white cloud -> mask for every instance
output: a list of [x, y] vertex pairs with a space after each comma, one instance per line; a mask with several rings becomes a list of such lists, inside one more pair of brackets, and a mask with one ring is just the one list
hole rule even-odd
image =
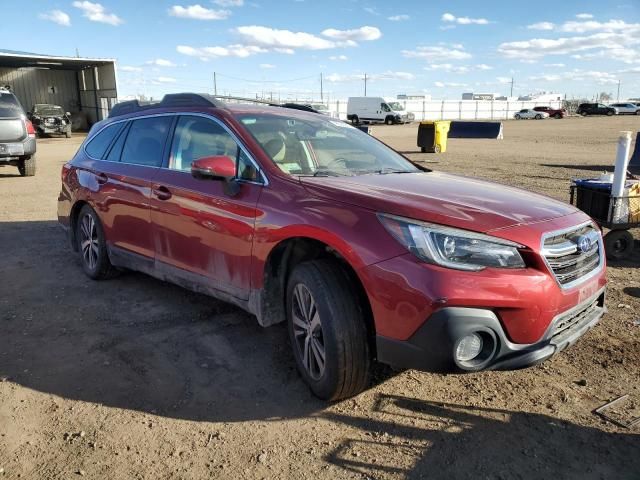
[[174, 17], [199, 20], [223, 20], [227, 18], [231, 15], [231, 11], [227, 10], [218, 10], [206, 8], [198, 4], [186, 6], [174, 5], [169, 10], [169, 15]]
[[176, 67], [177, 65], [169, 60], [159, 58], [157, 59], [151, 60], [146, 62], [147, 65], [152, 65], [160, 67]]
[[512, 80], [511, 78], [507, 77], [496, 77], [497, 82], [500, 84], [510, 84]]
[[560, 28], [563, 32], [574, 33], [583, 33], [591, 31], [596, 31], [600, 30], [605, 31], [620, 31], [637, 30], [640, 24], [629, 24], [622, 20], [610, 20], [606, 22], [591, 21], [569, 21], [564, 23]]
[[[414, 74], [407, 72], [397, 71], [387, 71], [383, 73], [373, 74], [367, 74], [367, 81], [388, 80], [405, 80], [410, 81], [416, 78]], [[324, 77], [329, 83], [340, 83], [358, 81], [364, 81], [364, 74], [340, 74], [334, 73]]]
[[213, 0], [213, 3], [218, 5], [222, 7], [240, 7], [244, 5], [244, 0]]
[[482, 70], [484, 71], [491, 70], [494, 68], [490, 66], [485, 64], [479, 64], [475, 66], [478, 70]]
[[172, 77], [160, 76], [155, 79], [157, 82], [165, 84], [168, 83], [174, 83], [177, 81], [176, 79]]
[[618, 83], [618, 78], [613, 74], [609, 72], [593, 71], [594, 70], [586, 71], [577, 69], [572, 71], [566, 72], [559, 74], [550, 74], [530, 77], [530, 80], [537, 81], [541, 80], [550, 82], [567, 81], [574, 81], [583, 83], [590, 82], [600, 85], [610, 85]]
[[349, 43], [349, 44], [360, 41], [371, 41], [379, 39], [382, 35], [381, 31], [376, 27], [368, 26], [364, 26], [359, 28], [347, 30], [327, 29], [321, 32], [323, 36], [339, 41]]
[[469, 67], [465, 66], [456, 66], [450, 63], [444, 63], [442, 64], [430, 64], [423, 68], [426, 70], [435, 71], [441, 71], [448, 72], [457, 73], [461, 74], [469, 72]]
[[348, 60], [348, 57], [345, 55], [338, 55], [334, 56], [330, 56], [329, 59], [333, 61], [344, 61]]
[[45, 20], [50, 21], [59, 25], [64, 26], [71, 26], [71, 22], [70, 18], [68, 14], [60, 10], [53, 10], [46, 13], [39, 14], [39, 18]]
[[199, 58], [204, 61], [222, 57], [230, 57], [245, 58], [258, 53], [265, 53], [269, 50], [260, 47], [254, 46], [236, 44], [225, 47], [218, 46], [206, 47], [196, 47], [180, 45], [176, 48], [177, 52], [185, 55]]
[[565, 64], [563, 63], [548, 63], [543, 65], [546, 67], [553, 68], [561, 68], [565, 67]]
[[450, 48], [443, 45], [439, 45], [437, 46], [421, 46], [417, 47], [413, 50], [402, 50], [402, 55], [407, 58], [420, 58], [432, 61], [440, 61], [463, 60], [471, 58], [471, 54], [465, 51], [462, 45], [452, 45]]
[[269, 27], [259, 26], [244, 26], [238, 27], [235, 31], [239, 36], [244, 44], [254, 46], [270, 49], [284, 53], [293, 53], [295, 49], [317, 50], [334, 48], [336, 46], [335, 42], [328, 40], [306, 32], [294, 32], [287, 30], [274, 29]]
[[258, 66], [262, 69], [272, 69], [276, 68], [276, 66], [272, 64], [266, 63], [262, 63]]
[[581, 13], [574, 15], [579, 19], [592, 19], [593, 17], [593, 15], [588, 13]]
[[555, 24], [550, 22], [539, 22], [527, 26], [527, 29], [534, 30], [552, 30], [555, 28]]
[[454, 23], [462, 25], [476, 24], [479, 25], [486, 25], [490, 23], [488, 19], [482, 18], [457, 17], [450, 13], [444, 13], [441, 18], [442, 22]]
[[393, 21], [405, 21], [410, 19], [410, 16], [405, 14], [400, 14], [398, 15], [389, 16], [388, 19], [388, 20]]
[[133, 66], [119, 66], [118, 69], [119, 71], [126, 72], [138, 72], [142, 71], [142, 68], [141, 67]]
[[108, 13], [104, 6], [98, 3], [95, 3], [86, 0], [82, 1], [74, 1], [72, 5], [77, 8], [83, 11], [83, 16], [87, 18], [91, 21], [109, 24], [115, 26], [122, 24], [123, 20], [115, 14], [111, 13]]
[[454, 88], [467, 87], [468, 85], [464, 83], [448, 82], [444, 82], [436, 81], [438, 82], [434, 82], [434, 86], [438, 88]]

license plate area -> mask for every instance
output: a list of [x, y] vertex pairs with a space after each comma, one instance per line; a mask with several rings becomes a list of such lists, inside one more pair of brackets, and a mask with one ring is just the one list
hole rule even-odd
[[24, 144], [14, 144], [8, 143], [10, 144], [0, 144], [0, 154], [9, 155], [24, 155]]

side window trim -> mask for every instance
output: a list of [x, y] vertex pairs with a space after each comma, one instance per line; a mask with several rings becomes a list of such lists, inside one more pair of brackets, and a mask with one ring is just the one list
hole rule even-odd
[[87, 148], [100, 134], [108, 128], [123, 123], [119, 121], [104, 126], [98, 131], [89, 139], [83, 143], [82, 147], [83, 151], [87, 156], [93, 160], [106, 161], [105, 159], [108, 153], [115, 143], [124, 129], [121, 127], [117, 134], [112, 138], [107, 147], [102, 155], [104, 158], [99, 158], [95, 157], [88, 153]]
[[[221, 120], [211, 115], [197, 112], [186, 112], [174, 115], [177, 117], [173, 125], [173, 128], [171, 132], [171, 145], [170, 143], [166, 166], [162, 166], [161, 168], [190, 175], [190, 172], [186, 172], [178, 170], [172, 169], [169, 166], [170, 158], [173, 145], [175, 130], [180, 116], [193, 116], [202, 117], [211, 120], [222, 128], [232, 139], [250, 161], [256, 169], [259, 175], [262, 180], [251, 180], [236, 178], [238, 182], [255, 184], [265, 186], [270, 185], [267, 177], [258, 163], [241, 141]], [[240, 156], [238, 152], [236, 155], [236, 166]]]
[[[131, 122], [124, 125], [108, 147], [103, 156], [106, 157], [102, 160], [107, 161], [113, 161], [108, 159], [108, 158], [112, 151], [115, 147], [119, 141], [120, 137], [124, 137], [124, 142], [126, 142], [126, 137], [128, 136], [128, 132], [131, 124]], [[120, 152], [120, 156], [117, 160], [113, 160], [114, 163], [120, 163], [122, 152]]]

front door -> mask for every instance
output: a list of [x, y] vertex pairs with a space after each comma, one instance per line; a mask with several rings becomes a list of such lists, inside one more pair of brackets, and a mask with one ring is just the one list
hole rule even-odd
[[[209, 117], [194, 115], [181, 115], [176, 124], [167, 167], [159, 171], [152, 185], [151, 210], [156, 256], [156, 268], [191, 284], [206, 282], [206, 287], [225, 292], [241, 299], [247, 299], [249, 294], [252, 246], [256, 218], [259, 214], [256, 207], [262, 188], [261, 177], [253, 162], [238, 142], [220, 122]], [[238, 193], [233, 196], [227, 193], [224, 180], [196, 179], [191, 174], [191, 163], [197, 159], [215, 155], [226, 155], [236, 161], [240, 186]]]

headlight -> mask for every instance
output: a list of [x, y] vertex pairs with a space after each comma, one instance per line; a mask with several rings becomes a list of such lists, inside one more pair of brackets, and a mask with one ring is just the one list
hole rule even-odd
[[478, 271], [487, 267], [500, 268], [524, 268], [525, 264], [518, 250], [525, 247], [516, 243], [483, 234], [426, 223], [401, 217], [383, 214], [378, 214], [379, 219], [392, 236], [402, 244], [411, 252], [424, 261], [450, 268], [472, 271]]

